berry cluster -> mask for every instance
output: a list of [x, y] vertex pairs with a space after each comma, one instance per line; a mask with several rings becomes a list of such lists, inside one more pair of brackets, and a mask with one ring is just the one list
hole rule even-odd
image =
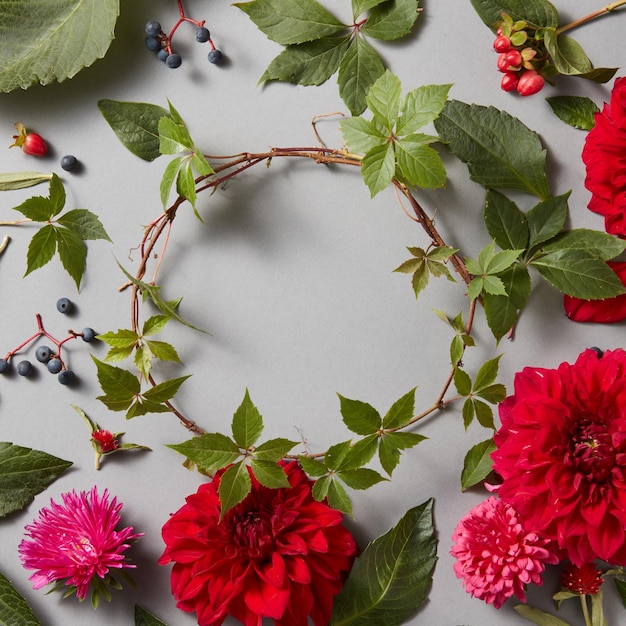
[[[76, 374], [66, 366], [61, 354], [61, 348], [67, 341], [80, 337], [86, 342], [93, 342], [96, 338], [96, 332], [90, 327], [85, 328], [80, 332], [68, 330], [68, 336], [60, 340], [56, 339], [44, 328], [41, 316], [36, 313], [37, 332], [23, 342], [14, 349], [8, 352], [5, 357], [0, 359], [0, 375], [9, 372], [11, 362], [15, 355], [44, 336], [53, 343], [54, 349], [46, 345], [40, 345], [36, 348], [35, 357], [38, 362], [45, 364], [49, 372], [56, 375], [59, 383], [67, 386], [76, 380]], [[34, 372], [32, 361], [25, 359], [17, 362], [16, 369], [19, 376], [29, 376]], [[59, 313], [68, 314], [73, 310], [73, 303], [67, 298], [60, 298], [55, 305]]]
[[547, 60], [545, 55], [540, 55], [540, 48], [529, 35], [529, 28], [526, 22], [520, 20], [515, 22], [507, 14], [502, 14], [503, 18], [498, 27], [493, 47], [498, 54], [497, 66], [499, 71], [503, 73], [501, 88], [508, 92], [515, 90], [522, 96], [527, 96], [535, 94], [543, 88], [545, 81], [541, 71]]
[[175, 32], [183, 22], [189, 22], [195, 26], [195, 40], [200, 43], [209, 43], [211, 48], [208, 54], [208, 59], [210, 63], [216, 64], [220, 62], [222, 58], [222, 52], [216, 48], [211, 38], [210, 31], [204, 26], [205, 20], [198, 21], [186, 16], [182, 7], [182, 3], [179, 2], [180, 18], [168, 34], [163, 31], [160, 23], [154, 20], [148, 21], [145, 27], [145, 44], [148, 49], [156, 53], [157, 58], [161, 60], [170, 68], [178, 68], [182, 63], [181, 55], [173, 51], [171, 43]]

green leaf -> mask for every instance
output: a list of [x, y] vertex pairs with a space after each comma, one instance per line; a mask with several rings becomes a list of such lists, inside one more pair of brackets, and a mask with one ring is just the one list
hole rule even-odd
[[380, 123], [391, 131], [395, 125], [399, 114], [400, 99], [402, 90], [400, 80], [388, 70], [378, 78], [368, 91], [366, 97], [366, 102], [367, 106]]
[[442, 85], [429, 85], [419, 87], [407, 93], [402, 101], [400, 109], [401, 114], [397, 124], [397, 135], [402, 136], [413, 133], [425, 125], [433, 121], [438, 117], [446, 102], [452, 84], [444, 84]]
[[460, 396], [467, 396], [471, 393], [472, 385], [471, 379], [469, 375], [463, 370], [457, 367], [454, 372], [454, 381], [455, 387]]
[[514, 606], [515, 611], [521, 616], [539, 626], [570, 626], [570, 624], [557, 617], [525, 604], [519, 604]]
[[361, 555], [357, 558], [343, 587], [335, 599], [330, 626], [381, 626], [398, 626], [410, 618], [426, 599], [437, 559], [436, 552], [437, 541], [435, 537], [432, 516], [432, 499], [408, 511], [396, 526], [367, 546]]
[[270, 489], [289, 488], [290, 484], [285, 471], [276, 462], [253, 459], [250, 464], [252, 472], [260, 484]]
[[474, 392], [478, 392], [492, 384], [496, 379], [498, 372], [499, 362], [501, 355], [485, 362], [480, 368], [474, 380], [474, 383], [472, 389]]
[[0, 517], [4, 517], [23, 508], [34, 499], [34, 496], [41, 492], [73, 464], [72, 463], [40, 451], [16, 445], [9, 442], [0, 442]]
[[164, 117], [159, 118], [158, 127], [160, 144], [159, 149], [162, 154], [167, 154], [171, 155], [191, 151], [193, 148], [193, 142], [185, 123], [180, 123], [169, 117]]
[[254, 459], [259, 460], [277, 462], [284, 458], [298, 443], [284, 438], [276, 438], [267, 441], [254, 448]]
[[139, 605], [135, 604], [134, 609], [134, 620], [135, 618], [134, 626], [166, 626], [166, 624], [156, 617], [151, 613], [144, 608]]
[[402, 175], [408, 184], [422, 188], [439, 188], [444, 186], [446, 181], [446, 171], [440, 156], [433, 148], [424, 144], [423, 140], [418, 135], [410, 135], [395, 142], [397, 164]]
[[155, 358], [166, 361], [171, 361], [181, 363], [180, 358], [175, 348], [171, 344], [162, 341], [146, 340], [145, 345], [150, 351]]
[[74, 232], [81, 240], [95, 240], [102, 239], [111, 241], [97, 215], [86, 209], [74, 209], [65, 213], [56, 220], [58, 223]]
[[333, 470], [338, 470], [342, 465], [342, 464], [350, 450], [351, 446], [351, 441], [345, 441], [332, 445], [326, 452], [324, 456], [324, 461], [327, 467]]
[[171, 189], [178, 177], [179, 172], [184, 163], [184, 157], [176, 157], [169, 162], [164, 172], [160, 185], [160, 195], [162, 204], [165, 209], [171, 192]]
[[418, 10], [418, 0], [391, 0], [393, 1], [381, 3], [372, 10], [368, 19], [362, 28], [362, 32], [367, 35], [376, 39], [388, 41], [398, 39], [410, 33], [413, 26], [419, 15]]
[[529, 241], [529, 247], [531, 248], [550, 239], [558, 234], [564, 226], [567, 218], [568, 210], [568, 200], [570, 192], [557, 196], [553, 196], [539, 203], [528, 212], [526, 216], [530, 238]]
[[536, 27], [556, 27], [558, 24], [559, 16], [557, 10], [551, 3], [546, 0], [471, 0], [472, 5], [485, 24], [491, 28], [495, 22], [499, 20], [501, 11], [511, 16], [514, 21], [523, 20]]
[[382, 427], [385, 429], [391, 429], [400, 428], [408, 424], [414, 415], [415, 397], [416, 388], [415, 387], [395, 401], [382, 420]]
[[27, 250], [27, 268], [24, 276], [45, 265], [53, 258], [57, 248], [57, 233], [55, 228], [51, 225], [46, 225], [39, 229], [32, 237]]
[[441, 138], [455, 155], [468, 165], [471, 179], [486, 187], [500, 189], [505, 188], [521, 190], [545, 199], [549, 197], [549, 192], [546, 171], [546, 153], [537, 134], [529, 129], [517, 119], [505, 112], [492, 107], [485, 107], [473, 104], [469, 105], [458, 101], [453, 100], [448, 102], [434, 124]]
[[352, 9], [355, 20], [364, 12], [371, 9], [380, 4], [388, 0], [352, 0]]
[[54, 173], [50, 181], [49, 196], [53, 211], [52, 215], [56, 215], [62, 211], [66, 201], [66, 195], [65, 190], [60, 178]]
[[366, 108], [366, 95], [368, 90], [385, 71], [384, 65], [378, 54], [367, 41], [357, 34], [340, 62], [338, 77], [339, 92], [342, 99], [350, 111], [352, 115], [360, 115]]
[[365, 490], [376, 484], [386, 480], [384, 477], [374, 470], [367, 468], [358, 468], [350, 470], [340, 471], [335, 474], [338, 477], [349, 487], [356, 490]]
[[150, 335], [154, 335], [160, 333], [164, 328], [169, 321], [170, 317], [166, 315], [155, 315], [148, 318], [144, 323], [142, 327], [142, 336]]
[[37, 172], [27, 171], [20, 172], [0, 173], [0, 191], [4, 191], [20, 189], [30, 187], [48, 181], [52, 178], [53, 174], [45, 174]]
[[461, 486], [463, 491], [483, 481], [492, 471], [493, 462], [490, 455], [497, 448], [492, 437], [473, 446], [467, 453], [464, 459], [464, 463], [461, 478]]
[[506, 389], [504, 385], [499, 383], [483, 386], [479, 390], [475, 390], [475, 395], [483, 399], [492, 404], [496, 404], [504, 400], [506, 396]]
[[247, 449], [254, 445], [260, 436], [263, 430], [263, 420], [258, 410], [251, 400], [247, 388], [244, 397], [240, 405], [235, 412], [232, 421], [232, 431], [235, 442], [243, 449]]
[[188, 200], [192, 206], [193, 210], [197, 217], [201, 219], [196, 210], [196, 205], [197, 195], [195, 187], [195, 179], [191, 164], [188, 159], [185, 159], [178, 171], [176, 182], [176, 188], [178, 195]]
[[573, 127], [583, 130], [591, 130], [595, 125], [595, 113], [600, 111], [599, 107], [589, 98], [581, 96], [556, 96], [546, 98], [546, 100], [558, 118]]
[[346, 28], [340, 21], [315, 0], [255, 0], [247, 3], [234, 3], [234, 5], [244, 11], [261, 31], [270, 39], [282, 45], [296, 44], [314, 40], [334, 34]]
[[41, 623], [27, 604], [25, 599], [2, 573], [0, 573], [0, 626], [41, 626]]
[[486, 194], [484, 216], [485, 225], [489, 234], [501, 249], [526, 249], [529, 239], [529, 231], [525, 215], [515, 203], [499, 192], [489, 189]]
[[0, 91], [9, 92], [18, 88], [25, 89], [36, 83], [46, 85], [55, 81], [60, 82], [72, 77], [82, 69], [90, 66], [105, 55], [114, 37], [114, 29], [119, 13], [119, 0], [52, 0], [45, 2], [35, 2], [31, 0], [1, 0], [0, 12], [3, 16], [0, 26], [0, 38], [4, 52], [0, 58]]
[[400, 459], [401, 454], [401, 450], [411, 448], [425, 440], [425, 436], [416, 433], [404, 432], [394, 432], [392, 433], [386, 433], [380, 438], [379, 447], [379, 459], [384, 470], [391, 476]]
[[133, 349], [139, 338], [139, 337], [135, 332], [129, 329], [120, 329], [115, 332], [111, 331], [97, 336], [98, 339], [104, 342], [108, 345], [117, 348], [128, 348]]
[[575, 297], [583, 299], [605, 299], [626, 293], [626, 290], [620, 280], [607, 264], [585, 251], [573, 250], [556, 250], [533, 260], [530, 264], [536, 268], [545, 279], [563, 293]]
[[481, 426], [495, 431], [495, 426], [494, 422], [493, 411], [491, 407], [483, 401], [472, 398], [471, 400], [477, 419]]
[[360, 117], [351, 117], [340, 121], [340, 126], [344, 140], [351, 152], [365, 154], [373, 148], [385, 144], [388, 138], [381, 132], [373, 122], [364, 119]]
[[379, 412], [369, 404], [358, 400], [349, 399], [337, 394], [340, 400], [340, 410], [344, 422], [348, 429], [355, 433], [362, 435], [368, 435], [376, 433], [381, 427], [382, 421]]
[[210, 472], [219, 470], [235, 462], [241, 455], [239, 448], [232, 439], [220, 433], [208, 433], [195, 437], [180, 444], [167, 444], [168, 447], [182, 454], [205, 472]]
[[66, 228], [57, 228], [56, 235], [58, 251], [61, 262], [68, 274], [74, 279], [77, 289], [79, 289], [82, 277], [84, 274], [86, 267], [87, 248], [83, 240], [73, 231]]
[[169, 379], [158, 384], [146, 390], [142, 395], [146, 400], [152, 403], [162, 403], [167, 401], [174, 397], [180, 387], [191, 375], [186, 375], [186, 376]]
[[140, 382], [130, 371], [110, 365], [101, 361], [92, 355], [92, 359], [96, 365], [98, 381], [104, 393], [112, 399], [116, 399], [121, 401], [130, 400], [140, 393]]
[[486, 294], [497, 295], [506, 295], [506, 291], [504, 285], [502, 281], [499, 277], [491, 275], [487, 275], [482, 278], [482, 292]]
[[320, 85], [329, 79], [338, 69], [341, 59], [347, 51], [350, 41], [349, 37], [334, 36], [336, 37], [326, 37], [313, 41], [289, 46], [270, 62], [259, 82], [278, 80], [301, 85]]
[[163, 117], [169, 117], [168, 111], [162, 107], [152, 104], [133, 102], [124, 102], [106, 99], [98, 100], [98, 108], [121, 142], [129, 151], [146, 161], [152, 161], [161, 155], [159, 148], [160, 143], [159, 136], [159, 120]]
[[548, 53], [552, 58], [555, 68], [560, 74], [567, 75], [580, 75], [592, 70], [592, 64], [582, 47], [572, 38], [566, 35], [557, 35], [555, 27], [544, 30], [544, 42]]
[[625, 581], [616, 577], [614, 579], [615, 585], [624, 608], [626, 608], [626, 581]]
[[325, 464], [320, 461], [313, 459], [307, 457], [303, 455], [298, 456], [298, 460], [303, 470], [310, 476], [315, 477], [319, 477], [323, 476], [327, 473], [327, 469]]
[[227, 511], [241, 502], [250, 493], [251, 487], [251, 481], [248, 469], [244, 462], [239, 462], [229, 467], [222, 475], [218, 491], [221, 506], [220, 521]]
[[552, 240], [542, 248], [542, 252], [550, 252], [558, 250], [582, 251], [590, 254], [595, 258], [605, 261], [610, 260], [620, 255], [626, 248], [626, 242], [604, 232], [581, 228], [565, 232]]
[[327, 497], [330, 486], [333, 481], [329, 475], [325, 475], [318, 478], [313, 485], [311, 493], [313, 498], [318, 502], [323, 500]]
[[365, 466], [372, 460], [378, 448], [379, 437], [378, 434], [371, 434], [356, 442], [349, 447], [345, 455], [334, 469], [337, 471], [347, 471], [357, 469]]
[[328, 482], [328, 488], [327, 497], [329, 506], [346, 514], [352, 515], [352, 507], [350, 499], [344, 487], [336, 480], [333, 479]]
[[364, 180], [370, 191], [371, 197], [384, 190], [391, 182], [393, 178], [395, 167], [395, 158], [393, 144], [387, 143], [373, 148], [363, 158], [361, 170]]
[[18, 206], [13, 208], [29, 219], [36, 222], [48, 222], [54, 215], [54, 207], [48, 197], [35, 196], [26, 200]]

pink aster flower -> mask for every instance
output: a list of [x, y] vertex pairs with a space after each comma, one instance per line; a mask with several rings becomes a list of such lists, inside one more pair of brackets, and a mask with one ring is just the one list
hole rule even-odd
[[542, 576], [546, 563], [558, 563], [558, 558], [545, 548], [547, 542], [540, 539], [536, 533], [527, 531], [520, 521], [516, 512], [511, 506], [492, 496], [472, 509], [458, 524], [453, 534], [454, 545], [450, 552], [457, 560], [453, 567], [457, 577], [462, 579], [467, 593], [499, 608], [514, 594], [520, 601], [525, 602], [525, 584], [543, 585]]
[[23, 565], [27, 569], [37, 570], [30, 578], [34, 589], [39, 589], [51, 583], [61, 582], [70, 588], [69, 593], [74, 593], [82, 601], [92, 586], [92, 604], [98, 605], [100, 594], [110, 600], [107, 583], [119, 587], [119, 582], [111, 574], [111, 569], [117, 569], [124, 576], [123, 568], [136, 567], [126, 561], [124, 553], [130, 541], [140, 537], [130, 526], [117, 531], [122, 503], [118, 504], [116, 497], [109, 501], [108, 489], [100, 496], [95, 486], [88, 492], [71, 492], [62, 494], [63, 505], [51, 500], [50, 507], [44, 507], [36, 520], [25, 528], [28, 539], [23, 539], [18, 548]]

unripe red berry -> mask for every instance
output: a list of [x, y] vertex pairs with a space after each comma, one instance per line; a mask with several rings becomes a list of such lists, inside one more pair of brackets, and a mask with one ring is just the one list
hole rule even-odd
[[506, 72], [502, 78], [501, 85], [501, 89], [507, 92], [513, 91], [517, 87], [519, 80], [519, 75], [515, 72]]
[[39, 134], [27, 132], [25, 126], [19, 122], [14, 125], [19, 134], [13, 135], [14, 143], [9, 147], [21, 147], [24, 153], [27, 154], [41, 157], [46, 155], [48, 151], [48, 147], [44, 139]]
[[525, 96], [532, 95], [540, 91], [543, 87], [545, 82], [543, 77], [536, 70], [527, 70], [520, 77], [517, 86], [517, 90], [520, 95]]
[[522, 61], [522, 56], [519, 50], [513, 49], [508, 51], [505, 56], [507, 61], [510, 66], [517, 67], [521, 65]]
[[498, 55], [497, 66], [498, 70], [501, 72], [507, 72], [509, 67], [509, 64], [506, 58], [506, 53], [501, 53]]
[[496, 52], [501, 53], [508, 52], [511, 48], [511, 42], [509, 38], [505, 36], [498, 36], [493, 43], [493, 47]]

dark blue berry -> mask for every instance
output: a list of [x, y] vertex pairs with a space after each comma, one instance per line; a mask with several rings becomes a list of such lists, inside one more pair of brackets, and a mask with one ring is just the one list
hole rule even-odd
[[75, 375], [73, 371], [67, 369], [60, 372], [57, 377], [60, 384], [64, 385], [68, 385], [72, 383], [75, 379]]
[[599, 359], [600, 358], [602, 357], [604, 352], [599, 348], [595, 346], [592, 346], [590, 349], [596, 352], [597, 355]]
[[17, 373], [21, 376], [29, 376], [31, 373], [33, 368], [31, 363], [27, 360], [23, 360], [18, 363], [17, 368]]
[[158, 21], [154, 20], [150, 20], [152, 21], [148, 21], [145, 27], [145, 31], [147, 35], [153, 37], [157, 37], [161, 34], [162, 30], [161, 25]]
[[52, 356], [52, 349], [47, 346], [42, 345], [37, 348], [36, 353], [36, 358], [39, 362], [44, 363], [48, 363]]
[[166, 65], [170, 68], [174, 69], [180, 67], [181, 63], [182, 63], [182, 59], [180, 55], [176, 53], [173, 53], [168, 55], [165, 61]]
[[62, 157], [60, 164], [63, 170], [68, 171], [73, 171], [76, 167], [78, 162], [75, 156], [71, 155], [66, 155]]
[[52, 358], [47, 364], [47, 368], [50, 373], [54, 374], [58, 374], [62, 369], [62, 362], [57, 358]]
[[0, 359], [0, 374], [2, 374], [9, 370], [9, 362], [5, 359]]
[[92, 342], [96, 338], [96, 334], [97, 334], [93, 328], [87, 327], [82, 330], [82, 335], [83, 341], [88, 342]]
[[208, 54], [208, 59], [210, 63], [217, 64], [221, 61], [222, 57], [222, 53], [221, 51], [217, 49], [212, 49]]
[[147, 49], [153, 52], [157, 52], [161, 47], [161, 43], [159, 39], [155, 37], [151, 36], [146, 36], [144, 41]]
[[62, 313], [66, 314], [71, 312], [73, 305], [71, 301], [68, 298], [64, 297], [58, 300], [56, 304], [57, 310]]
[[169, 55], [168, 51], [164, 48], [160, 48], [157, 53], [157, 58], [162, 61], [165, 62]]
[[204, 27], [198, 27], [195, 32], [195, 38], [197, 42], [202, 43], [207, 42], [210, 38], [210, 33], [208, 29]]

